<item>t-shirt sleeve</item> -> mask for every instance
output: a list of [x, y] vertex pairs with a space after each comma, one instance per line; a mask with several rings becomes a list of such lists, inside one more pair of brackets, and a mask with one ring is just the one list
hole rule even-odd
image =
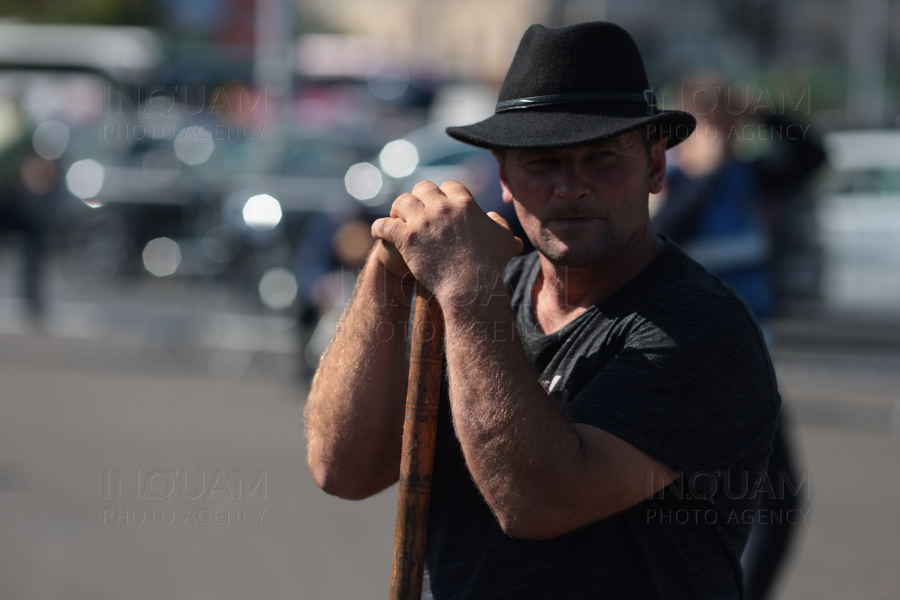
[[649, 310], [633, 321], [624, 333], [624, 343], [619, 351], [585, 386], [572, 400], [567, 414], [573, 422], [589, 424], [606, 430], [677, 471], [688, 472], [724, 470], [732, 467], [765, 435], [773, 430], [780, 403], [768, 355], [755, 323], [739, 299], [723, 296], [712, 296]]

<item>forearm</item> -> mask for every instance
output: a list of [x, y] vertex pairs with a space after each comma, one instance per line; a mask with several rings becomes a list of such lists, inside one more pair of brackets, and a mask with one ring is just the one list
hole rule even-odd
[[362, 498], [373, 494], [393, 483], [398, 477], [406, 387], [406, 333], [409, 317], [410, 289], [400, 289], [379, 263], [371, 258], [360, 277], [355, 292], [317, 369], [305, 409], [308, 465], [315, 480], [327, 492], [347, 498]]
[[505, 530], [513, 535], [532, 536], [530, 526], [547, 515], [565, 513], [560, 504], [570, 498], [572, 483], [578, 481], [582, 454], [581, 441], [575, 428], [564, 419], [541, 385], [523, 349], [508, 299], [494, 292], [489, 303], [473, 302], [466, 306], [454, 306], [452, 302], [445, 302], [446, 348], [451, 402], [455, 428], [472, 477]]

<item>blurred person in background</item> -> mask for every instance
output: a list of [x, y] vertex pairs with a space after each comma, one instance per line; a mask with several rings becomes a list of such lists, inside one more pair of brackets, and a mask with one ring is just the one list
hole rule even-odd
[[[750, 114], [748, 87], [701, 75], [690, 78], [679, 88], [677, 97], [687, 100], [681, 108], [694, 114], [698, 124], [694, 134], [670, 153], [664, 189], [655, 199], [654, 229], [681, 245], [685, 252], [731, 285], [748, 303], [761, 324], [771, 351], [774, 341], [769, 321], [779, 304], [774, 272], [773, 229], [789, 204], [826, 157], [820, 144], [807, 129], [775, 112], [758, 107]], [[765, 599], [788, 549], [795, 527], [784, 518], [778, 522], [755, 523], [742, 559], [747, 600]], [[783, 516], [798, 506], [798, 498], [785, 492], [780, 479], [796, 482], [796, 470], [790, 448], [788, 423], [782, 410], [766, 475], [775, 492], [760, 493], [760, 511]]]
[[59, 168], [55, 161], [41, 157], [35, 151], [32, 139], [34, 131], [16, 100], [0, 104], [0, 234], [13, 233], [19, 235], [21, 262], [20, 270], [21, 286], [20, 293], [25, 300], [28, 318], [35, 320], [39, 317], [43, 306], [40, 287], [41, 271], [41, 261], [44, 250], [46, 229], [50, 219], [52, 195], [59, 182]]
[[[313, 374], [321, 356], [334, 332], [337, 323], [356, 286], [359, 271], [363, 267], [374, 240], [371, 235], [371, 219], [366, 219], [362, 216], [345, 217], [345, 221], [339, 224], [337, 216], [323, 213], [310, 220], [306, 229], [310, 235], [305, 237], [299, 256], [304, 257], [303, 261], [298, 260], [298, 268], [302, 268], [302, 307], [300, 317], [301, 346], [303, 347], [302, 374], [309, 377]], [[327, 249], [318, 241], [323, 235], [328, 239]]]

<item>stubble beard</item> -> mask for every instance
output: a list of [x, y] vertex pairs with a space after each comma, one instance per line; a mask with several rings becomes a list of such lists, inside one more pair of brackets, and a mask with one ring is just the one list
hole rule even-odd
[[616, 224], [606, 221], [604, 229], [591, 239], [573, 239], [571, 243], [559, 238], [536, 218], [528, 217], [526, 223], [520, 214], [520, 221], [534, 247], [556, 267], [572, 269], [584, 269], [601, 266], [615, 260], [622, 255], [640, 233], [640, 228], [633, 231], [616, 231]]
[[[630, 217], [624, 217], [621, 223], [612, 221], [613, 215], [607, 214], [604, 220], [606, 225], [589, 244], [584, 240], [576, 240], [574, 245], [570, 245], [556, 236], [540, 219], [526, 210], [519, 201], [515, 201], [515, 209], [521, 225], [535, 249], [550, 261], [554, 266], [572, 269], [582, 269], [601, 266], [615, 260], [626, 253], [640, 235], [644, 226], [649, 222], [649, 214], [647, 202], [643, 202], [643, 210], [648, 211], [641, 215], [635, 214]], [[627, 231], [622, 231], [622, 226], [631, 221], [644, 224]], [[644, 198], [649, 198], [649, 187], [638, 194]]]
[[579, 241], [574, 244], [569, 244], [555, 236], [544, 228], [538, 230], [537, 235], [529, 236], [535, 248], [555, 266], [577, 269], [601, 265], [608, 261], [611, 248], [611, 241], [603, 238], [595, 240], [589, 245]]

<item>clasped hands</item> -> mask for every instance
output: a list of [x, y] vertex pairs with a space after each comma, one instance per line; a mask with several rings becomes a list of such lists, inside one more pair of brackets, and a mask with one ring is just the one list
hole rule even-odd
[[439, 187], [430, 181], [421, 181], [408, 193], [403, 194], [394, 201], [389, 217], [379, 219], [372, 224], [372, 236], [380, 241], [373, 258], [380, 260], [387, 272], [397, 280], [401, 280], [410, 273], [443, 303], [453, 298], [470, 295], [472, 290], [501, 276], [509, 260], [523, 250], [523, 241], [514, 235], [506, 220], [494, 212], [485, 213], [476, 203], [464, 184], [450, 180]]

